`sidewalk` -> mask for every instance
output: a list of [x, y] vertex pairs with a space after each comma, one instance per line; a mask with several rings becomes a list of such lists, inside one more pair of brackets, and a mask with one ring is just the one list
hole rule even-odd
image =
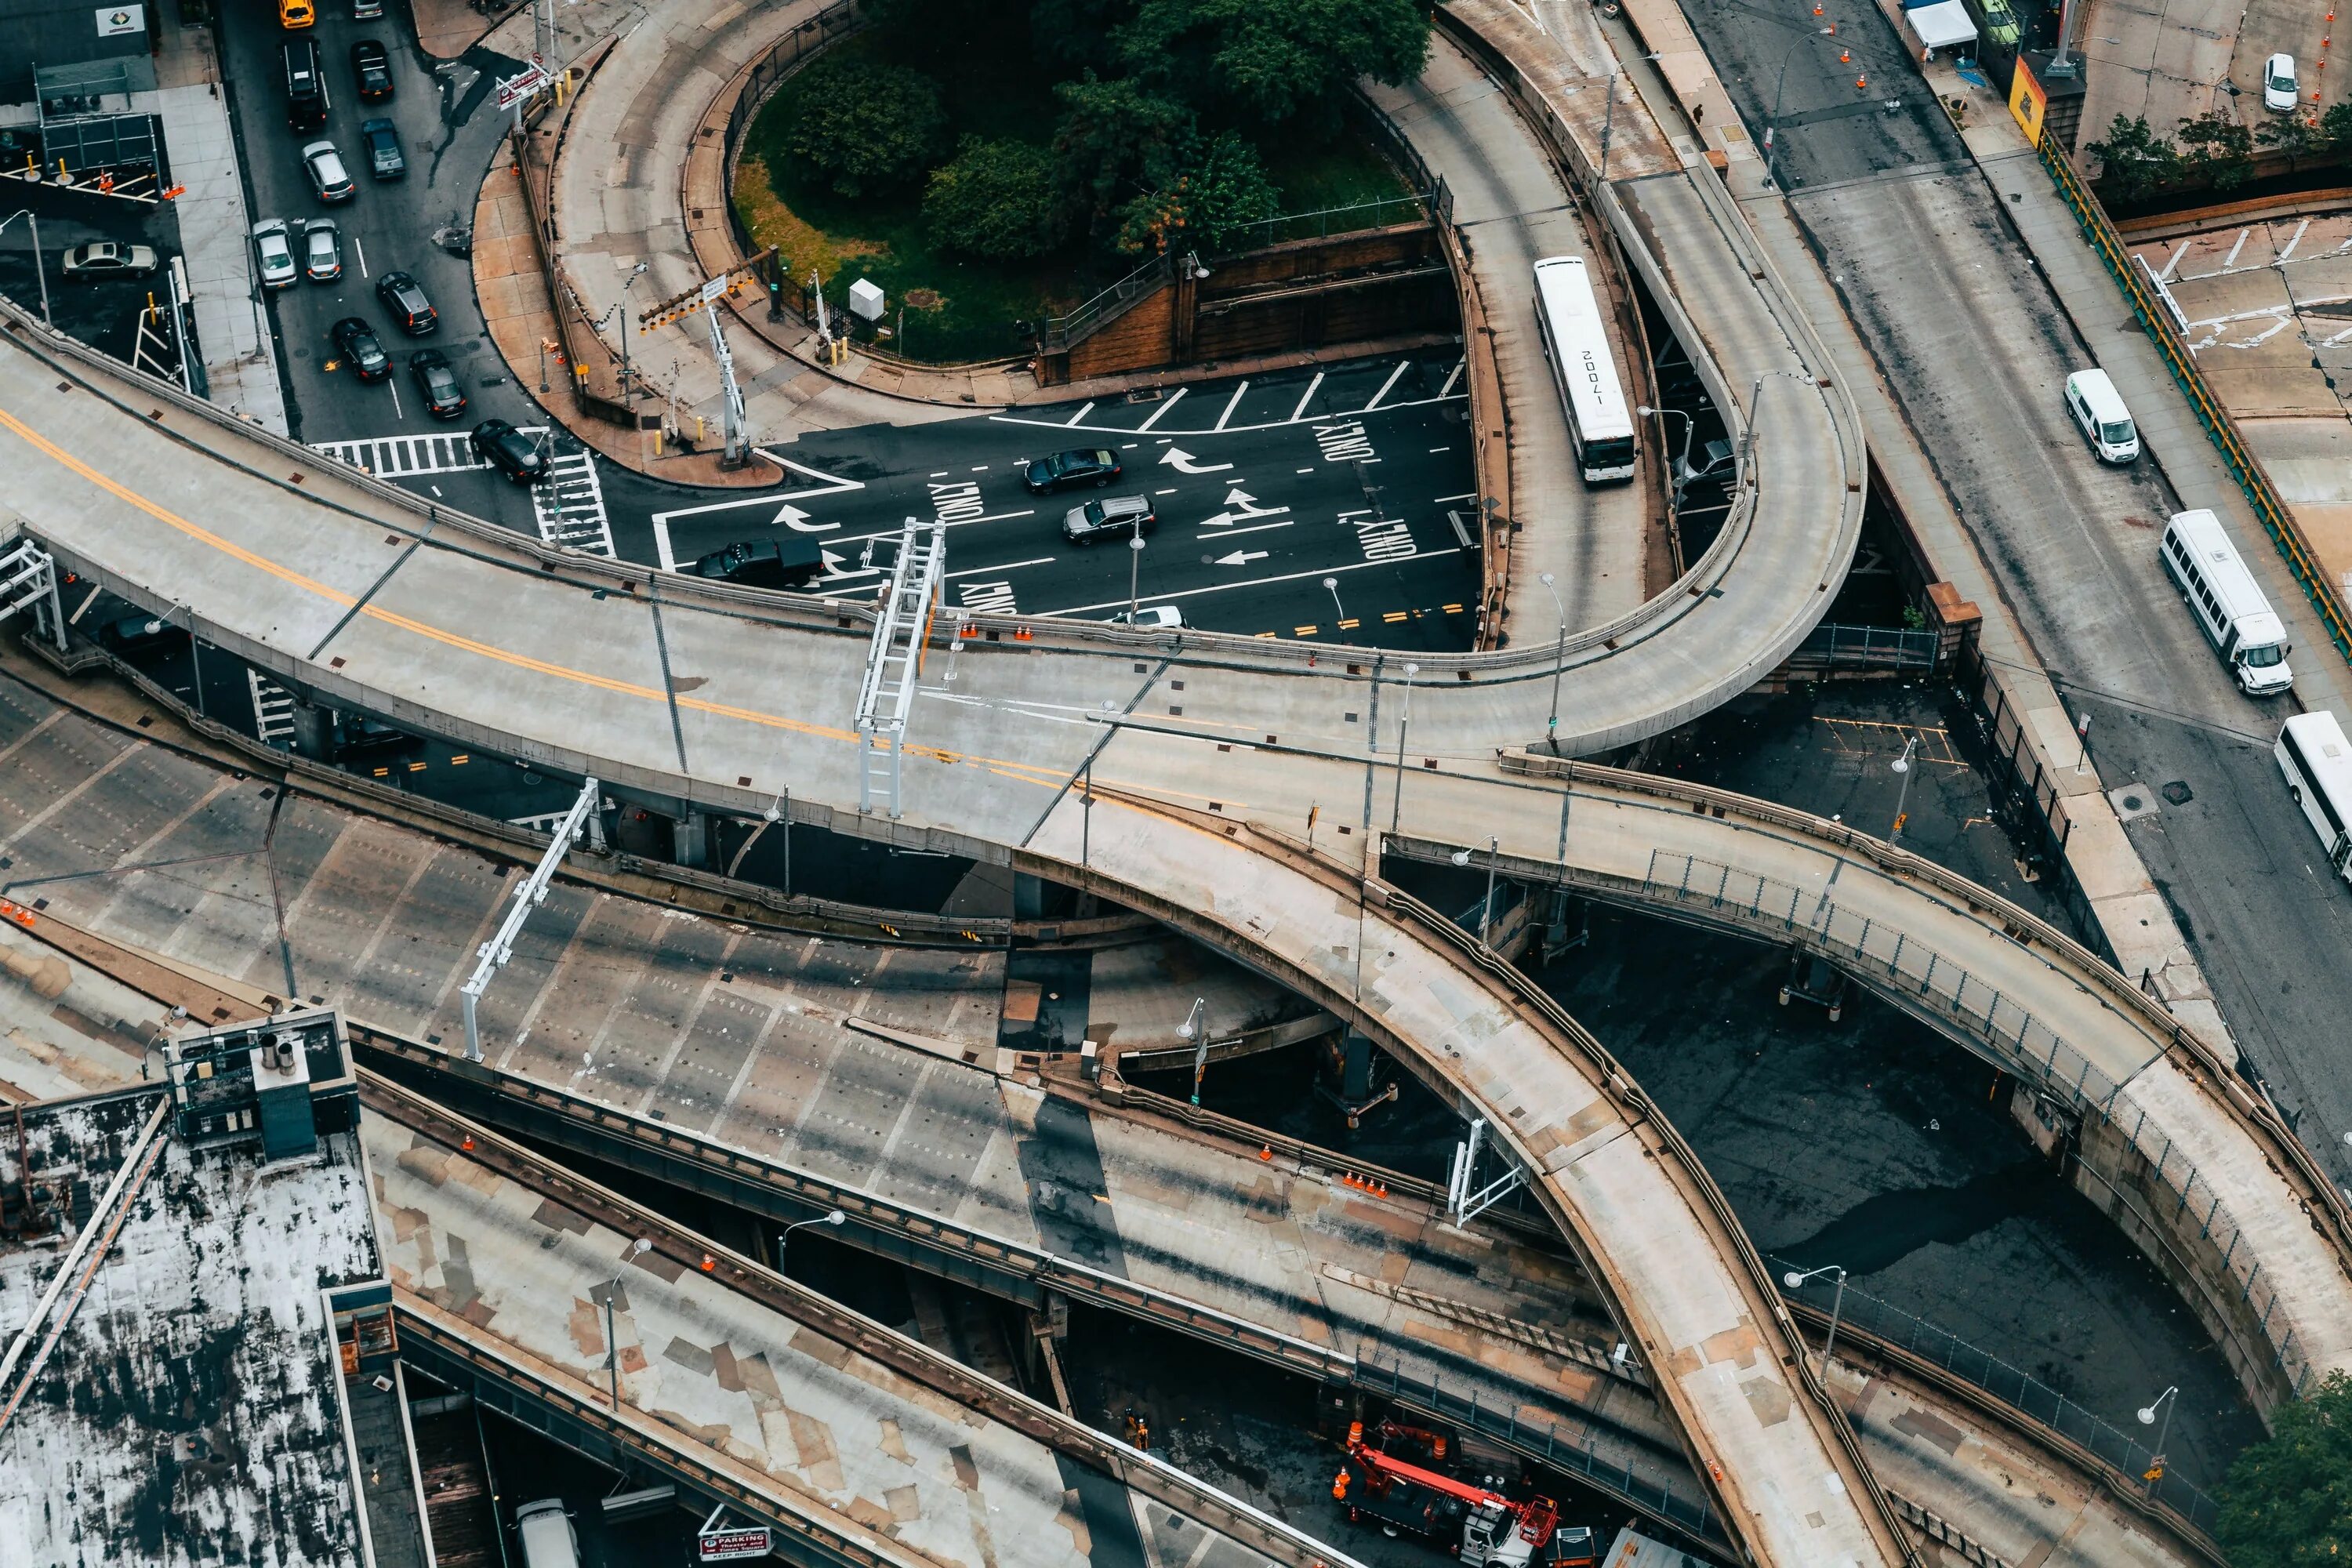
[[173, 179], [186, 188], [174, 204], [211, 401], [282, 435], [289, 434], [282, 385], [252, 268], [247, 212], [235, 144], [210, 36], [204, 28], [183, 28], [168, 7], [152, 13], [162, 46], [156, 59], [158, 89], [131, 95], [134, 110], [156, 114], [162, 124]]

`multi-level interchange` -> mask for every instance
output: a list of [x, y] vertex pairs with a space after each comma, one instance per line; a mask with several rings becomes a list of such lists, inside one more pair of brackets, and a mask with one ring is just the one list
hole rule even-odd
[[[2352, 1228], [2324, 1106], [2291, 1125], [2259, 1083], [2082, 752], [2082, 737], [1993, 577], [1912, 431], [1904, 373], [1980, 382], [1987, 365], [1881, 366], [1846, 316], [1855, 286], [1798, 225], [1697, 39], [1674, 8], [1454, 0], [1419, 81], [1366, 90], [1451, 201], [1443, 249], [1457, 294], [1493, 624], [1473, 652], [1421, 652], [964, 607], [934, 578], [890, 625], [890, 594], [742, 588], [616, 557], [611, 531], [519, 532], [84, 347], [18, 297], [0, 333], [0, 492], [21, 629], [0, 703], [9, 963], [74, 1030], [13, 1073], [0, 1160], [12, 1190], [0, 1251], [0, 1561], [294, 1562], [464, 1562], [423, 1473], [465, 1401], [525, 1426], [796, 1563], [1385, 1563], [1394, 1544], [1242, 1502], [1072, 1409], [1058, 1364], [1029, 1393], [783, 1278], [781, 1221], [1036, 1310], [1130, 1318], [1438, 1426], [1580, 1489], [1557, 1521], [1614, 1540], [1619, 1523], [1725, 1564], [2216, 1563], [2209, 1517], [1962, 1380], [1797, 1313], [1692, 1148], [1600, 1038], [1483, 941], [1402, 890], [1412, 866], [1457, 864], [1811, 954], [1999, 1069], [2037, 1140], [2174, 1286], [2259, 1414], [2352, 1365]], [[2089, 923], [2064, 931], [1924, 858], [1805, 811], [1594, 763], [1703, 716], [1781, 670], [1828, 615], [1875, 504], [1898, 517], [1998, 699], [1993, 744], [2065, 797], [2055, 862]], [[1334, 1033], [1387, 1052], [1526, 1176], [1531, 1205], [1466, 1220], [1444, 1192], [1125, 1087], [1115, 1066], [999, 1047], [1016, 942], [1063, 939], [1038, 907], [930, 921], [759, 891], [708, 847], [780, 820], [1091, 896], [1067, 923], [1129, 921], [1091, 981], [1167, 1059], [1192, 994], [1250, 1014], [1265, 1045]], [[1610, 298], [1645, 298], [1721, 416], [1730, 465], [1721, 528], [1670, 583], [1580, 589], [1555, 634], [1547, 586], [1626, 554], [1639, 493], [1583, 487], [1530, 300], [1537, 258], [1584, 253]], [[586, 779], [596, 821], [474, 997], [459, 996], [544, 838], [321, 765], [301, 726], [327, 710], [554, 781], [541, 835]], [[79, 673], [108, 662], [82, 613], [100, 591], [194, 639], [194, 702], [238, 668], [252, 723]], [[2267, 488], [2215, 501], [2283, 618], [2310, 710], [2346, 688], [2324, 574], [2309, 603], [2251, 521]], [[1969, 142], [2027, 231], [2061, 197], [1996, 102]], [[658, 101], [675, 58], [712, 79], [700, 57], [622, 22], [611, 89]], [[2134, 409], [2185, 500], [2210, 485], [2206, 437], [2177, 410]], [[615, 805], [677, 823], [678, 864], [599, 853]], [[291, 900], [260, 870], [174, 873], [295, 843], [315, 875]], [[674, 170], [628, 191], [644, 245], [685, 198]], [[509, 1487], [490, 1519], [516, 1551], [552, 1529]], [[257, 1134], [271, 1163], [205, 1177], [220, 1139]], [[586, 78], [565, 136], [593, 136], [604, 78]], [[2098, 346], [2115, 366], [2166, 351], [2132, 329]], [[742, 24], [782, 38], [811, 6], [776, 5]], [[72, 1188], [40, 1246], [38, 1182]], [[220, 1418], [126, 1435], [184, 1404]]]

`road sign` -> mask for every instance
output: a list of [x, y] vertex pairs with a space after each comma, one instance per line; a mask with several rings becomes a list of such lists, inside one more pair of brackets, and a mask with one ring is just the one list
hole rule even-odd
[[730, 271], [708, 279], [699, 287], [698, 300], [707, 305], [730, 293], [736, 280]]
[[709, 1563], [764, 1558], [772, 1554], [771, 1531], [769, 1527], [750, 1527], [701, 1531], [698, 1536], [698, 1562]]
[[508, 110], [546, 88], [551, 79], [545, 69], [534, 64], [514, 77], [499, 79], [496, 85], [496, 103], [499, 110]]

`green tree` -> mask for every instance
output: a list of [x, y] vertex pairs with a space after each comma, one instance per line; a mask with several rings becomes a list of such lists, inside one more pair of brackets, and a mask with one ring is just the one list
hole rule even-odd
[[2352, 1376], [2332, 1371], [2311, 1394], [2277, 1409], [2271, 1438], [2246, 1449], [2235, 1461], [2221, 1489], [2222, 1506], [2216, 1530], [2219, 1543], [2233, 1568], [2337, 1568], [2352, 1560]]
[[1144, 192], [1126, 204], [1120, 212], [1119, 247], [1129, 252], [1217, 253], [1247, 242], [1249, 226], [1276, 216], [1280, 199], [1255, 145], [1230, 131], [1196, 144], [1181, 174], [1164, 186]]
[[1056, 125], [1054, 142], [1056, 182], [1076, 219], [1091, 231], [1104, 226], [1114, 212], [1139, 192], [1161, 190], [1180, 176], [1195, 141], [1192, 114], [1185, 105], [1148, 91], [1130, 79], [1100, 79], [1090, 70], [1080, 79], [1060, 83], [1054, 89], [1064, 110]]
[[2144, 117], [2126, 118], [2117, 114], [2105, 139], [2088, 144], [2085, 151], [2101, 161], [2102, 183], [2123, 203], [2138, 202], [2178, 182], [2182, 172], [2179, 150], [2172, 142], [2156, 134]]
[[1022, 142], [966, 136], [952, 162], [931, 172], [921, 207], [934, 242], [943, 247], [994, 259], [1019, 259], [1041, 255], [1056, 247], [1066, 234], [1066, 205], [1058, 199], [1051, 154], [1045, 149]]
[[2264, 148], [2283, 153], [2288, 158], [2290, 171], [2302, 160], [2326, 150], [2330, 141], [2324, 130], [2300, 112], [2268, 118], [2254, 131], [2254, 141]]
[[904, 184], [921, 173], [939, 152], [946, 122], [937, 86], [928, 78], [909, 68], [835, 52], [820, 58], [789, 84], [793, 111], [784, 142], [790, 152], [824, 174], [837, 194], [855, 198], [872, 189]]
[[2341, 152], [2352, 144], [2352, 100], [2345, 100], [2330, 106], [2321, 117], [2318, 128], [2319, 134], [2327, 149]]
[[2217, 192], [2229, 192], [2242, 184], [2252, 171], [2252, 135], [2249, 128], [2231, 120], [2211, 113], [2181, 121], [2175, 134], [2184, 153], [2184, 170], [2189, 175], [2204, 177]]
[[1133, 20], [1118, 30], [1117, 44], [1132, 74], [1148, 88], [1213, 110], [1214, 119], [1243, 119], [1275, 127], [1301, 118], [1317, 126], [1334, 123], [1347, 87], [1363, 75], [1393, 84], [1418, 75], [1427, 58], [1431, 22], [1425, 0], [1141, 0]]

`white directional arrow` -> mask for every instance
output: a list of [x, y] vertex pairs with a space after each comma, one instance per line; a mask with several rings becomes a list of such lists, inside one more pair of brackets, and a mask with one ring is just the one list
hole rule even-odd
[[831, 531], [841, 526], [838, 522], [814, 524], [809, 521], [811, 514], [796, 507], [788, 504], [782, 507], [772, 521], [776, 524], [782, 524], [795, 531], [805, 532], [816, 532]]
[[1229, 526], [1236, 521], [1279, 515], [1289, 512], [1288, 506], [1258, 507], [1253, 495], [1237, 487], [1230, 489], [1224, 499], [1228, 510], [1202, 520], [1201, 527]]
[[1227, 565], [1239, 565], [1267, 558], [1270, 552], [1265, 551], [1253, 552], [1236, 551], [1216, 558], [1214, 563]]
[[1171, 446], [1158, 460], [1161, 464], [1173, 467], [1181, 473], [1194, 475], [1207, 474], [1229, 470], [1233, 466], [1231, 462], [1210, 465], [1196, 462], [1190, 454], [1180, 447]]
[[824, 568], [824, 581], [880, 574], [883, 568], [869, 565], [856, 569], [847, 568], [841, 555], [833, 551], [820, 548], [820, 552]]

